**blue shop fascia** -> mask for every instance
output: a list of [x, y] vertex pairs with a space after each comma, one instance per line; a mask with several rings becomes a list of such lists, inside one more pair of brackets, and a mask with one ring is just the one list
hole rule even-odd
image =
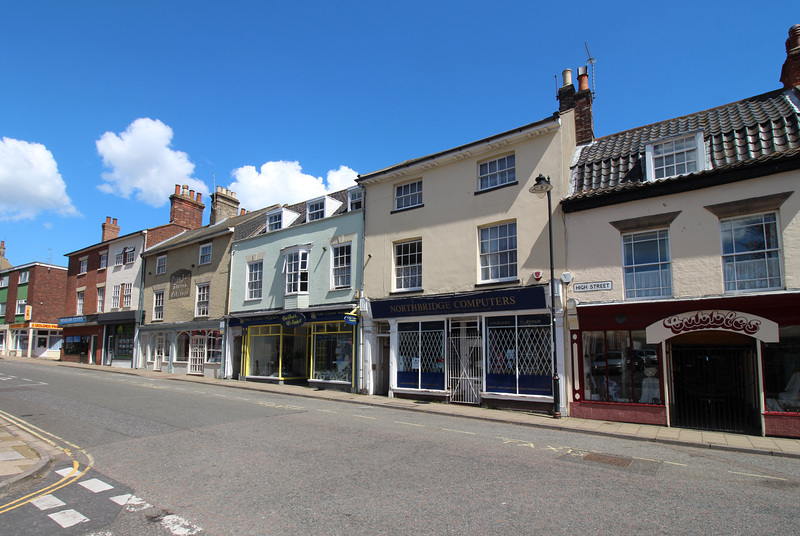
[[438, 399], [469, 404], [508, 405], [552, 403], [552, 367], [551, 320], [544, 285], [429, 296], [407, 296], [370, 301], [369, 327], [364, 330], [389, 336], [389, 396]]

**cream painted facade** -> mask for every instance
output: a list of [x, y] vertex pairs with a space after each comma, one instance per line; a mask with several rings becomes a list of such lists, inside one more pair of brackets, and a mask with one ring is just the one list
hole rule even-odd
[[[365, 352], [373, 356], [374, 372], [367, 388], [370, 393], [388, 393], [392, 396], [432, 396], [460, 402], [457, 391], [470, 390], [469, 404], [493, 399], [553, 405], [549, 332], [549, 251], [547, 199], [529, 192], [539, 174], [549, 177], [552, 182], [554, 254], [556, 280], [564, 270], [563, 221], [557, 202], [567, 191], [569, 165], [575, 145], [574, 113], [570, 111], [487, 139], [360, 176], [359, 181], [365, 188], [365, 235], [364, 294], [370, 302], [365, 312]], [[487, 319], [501, 317], [515, 323], [532, 322], [541, 340], [538, 350], [540, 385], [526, 394], [516, 387], [503, 387], [514, 392], [491, 393], [489, 344]], [[515, 275], [485, 281], [481, 274], [481, 229], [516, 224]], [[418, 357], [402, 356], [403, 332], [413, 322], [419, 323], [423, 340], [426, 322], [438, 323], [434, 336], [451, 341], [430, 371], [441, 376], [429, 383], [425, 378], [425, 348]], [[421, 285], [411, 290], [398, 288], [397, 245], [410, 241], [421, 242]], [[510, 156], [514, 157], [515, 179], [510, 183], [480, 190], [479, 173], [481, 164]], [[396, 197], [405, 185], [421, 181], [421, 204], [398, 209]], [[563, 316], [561, 302], [555, 303], [559, 369], [563, 376]], [[536, 310], [529, 309], [530, 304], [513, 307], [494, 307], [521, 299], [504, 295], [504, 291], [527, 291]], [[457, 380], [456, 361], [471, 353], [469, 386]], [[402, 387], [401, 374], [414, 374], [419, 371], [419, 382], [415, 388]], [[506, 349], [507, 356], [517, 355], [518, 349]], [[535, 322], [525, 315], [539, 315]], [[389, 310], [405, 311], [393, 316]]]
[[[731, 294], [724, 291], [721, 241], [719, 217], [704, 207], [739, 201], [745, 203], [742, 213], [747, 214], [746, 202], [751, 199], [795, 191], [800, 183], [800, 173], [794, 171], [698, 190], [644, 199], [566, 214], [567, 250], [567, 265], [575, 277], [567, 289], [567, 297], [578, 299], [581, 305], [624, 302], [623, 261], [621, 232], [610, 223], [627, 219], [642, 218], [642, 231], [647, 229], [646, 218], [674, 212], [679, 213], [668, 227], [670, 256], [672, 267], [672, 299], [720, 297]], [[781, 267], [785, 289], [800, 291], [800, 191], [789, 196], [777, 211], [781, 245]], [[612, 283], [612, 290], [573, 292], [576, 284], [607, 281]]]

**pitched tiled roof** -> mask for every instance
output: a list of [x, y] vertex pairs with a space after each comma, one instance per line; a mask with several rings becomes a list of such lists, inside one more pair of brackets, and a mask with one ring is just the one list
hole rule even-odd
[[[646, 146], [655, 141], [690, 133], [702, 131], [707, 155], [713, 170], [744, 165], [781, 153], [793, 152], [800, 147], [800, 92], [796, 89], [779, 90], [703, 111], [599, 138], [587, 145], [578, 148], [575, 160], [571, 168], [571, 199], [597, 195], [622, 189], [634, 188], [647, 180], [644, 167]], [[658, 182], [676, 180], [671, 177]]]

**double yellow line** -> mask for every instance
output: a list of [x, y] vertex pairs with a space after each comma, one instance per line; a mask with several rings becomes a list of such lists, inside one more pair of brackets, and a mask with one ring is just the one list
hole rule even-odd
[[[29, 503], [37, 498], [47, 495], [74, 482], [83, 476], [94, 464], [93, 457], [83, 449], [59, 437], [49, 433], [23, 420], [0, 410], [0, 417], [10, 422], [41, 440], [62, 451], [72, 460], [73, 467], [69, 473], [53, 484], [9, 503], [0, 506], [0, 514], [10, 511]], [[84, 455], [89, 462], [82, 468], [75, 454], [79, 452]]]

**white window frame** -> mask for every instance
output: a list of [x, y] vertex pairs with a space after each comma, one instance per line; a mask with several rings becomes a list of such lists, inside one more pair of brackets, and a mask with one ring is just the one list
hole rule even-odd
[[247, 295], [246, 300], [260, 300], [263, 296], [263, 260], [258, 260], [247, 263]]
[[105, 295], [105, 287], [97, 287], [97, 312], [102, 313], [103, 311]]
[[[722, 257], [723, 284], [725, 294], [783, 289], [783, 281], [781, 228], [777, 212], [771, 211], [759, 213], [720, 219], [720, 233]], [[755, 227], [760, 225], [763, 230], [764, 249], [736, 251], [735, 236], [736, 229], [742, 230], [746, 227]], [[762, 255], [766, 276], [755, 279], [745, 279], [739, 277], [739, 267], [744, 267], [747, 260], [737, 260], [737, 257], [751, 257], [755, 255]], [[766, 243], [767, 224], [774, 228], [775, 245], [770, 246]], [[753, 286], [747, 282], [765, 281], [767, 286]], [[729, 231], [731, 236], [731, 244], [727, 248], [725, 235]], [[748, 220], [752, 222], [745, 225], [734, 225], [741, 224]], [[760, 261], [762, 259], [749, 259], [749, 262]], [[733, 271], [727, 269], [728, 264], [733, 267]], [[754, 221], [758, 218], [761, 220], [760, 224]]]
[[88, 257], [80, 259], [79, 264], [79, 273], [78, 275], [86, 274], [88, 270]]
[[515, 153], [505, 155], [478, 164], [478, 191], [490, 190], [497, 187], [516, 182], [515, 165]]
[[195, 315], [197, 317], [208, 317], [210, 313], [210, 283], [198, 283], [196, 286]]
[[132, 302], [132, 283], [123, 283], [122, 286], [122, 307], [130, 307]]
[[518, 279], [517, 230], [516, 221], [511, 221], [483, 226], [478, 228], [479, 261], [479, 282], [486, 283], [512, 281]]
[[121, 291], [121, 285], [117, 284], [118, 285], [114, 285], [112, 292], [112, 306], [111, 304], [112, 309], [117, 309], [120, 307]]
[[107, 252], [105, 253], [101, 253], [99, 257], [99, 266], [98, 270], [104, 269], [107, 268], [107, 261], [108, 257]]
[[[646, 145], [646, 175], [648, 181], [660, 180], [695, 173], [707, 169], [705, 146], [703, 132], [699, 131], [652, 142]], [[691, 151], [695, 151], [695, 159], [687, 161], [686, 157]], [[687, 141], [694, 144], [694, 148], [686, 148], [684, 145]], [[660, 165], [662, 158], [672, 163], [664, 163]], [[675, 150], [675, 144], [684, 146]], [[663, 174], [658, 171], [664, 169]]]
[[4, 288], [8, 286], [9, 280], [9, 276], [7, 275], [3, 275], [5, 276], [0, 276], [0, 288]]
[[282, 229], [283, 215], [282, 211], [272, 212], [274, 213], [267, 214], [267, 232], [275, 231]]
[[155, 271], [156, 275], [161, 275], [166, 273], [167, 269], [167, 255], [161, 255], [156, 258], [156, 269]]
[[326, 209], [325, 197], [307, 202], [306, 207], [307, 217], [306, 222], [314, 221], [325, 218], [325, 207]]
[[153, 307], [153, 311], [152, 320], [157, 321], [163, 320], [165, 290], [155, 290], [154, 293]]
[[337, 290], [348, 289], [352, 288], [352, 242], [333, 245], [331, 249], [331, 285], [332, 289]]
[[212, 254], [213, 252], [212, 243], [207, 243], [199, 245], [199, 254], [198, 265], [203, 265], [212, 263]]
[[417, 239], [405, 240], [393, 243], [394, 277], [394, 289], [398, 291], [422, 290], [422, 271], [423, 267], [422, 248], [422, 238], [415, 238]]
[[19, 272], [18, 284], [27, 284], [29, 281], [30, 270], [25, 270], [27, 271], [23, 271]]
[[363, 208], [363, 192], [362, 188], [358, 187], [357, 188], [353, 188], [348, 191], [348, 211], [359, 210]]
[[0, 319], [1, 321], [6, 314], [6, 303], [4, 302], [2, 303], [0, 303]]
[[[669, 232], [668, 228], [661, 228], [625, 233], [621, 235], [622, 247], [623, 285], [625, 300], [647, 299], [672, 297], [672, 277]], [[654, 262], [637, 262], [636, 246], [644, 247], [645, 243], [655, 241], [658, 254], [658, 260]], [[647, 270], [652, 271], [654, 267], [658, 270], [660, 283], [658, 287], [638, 287], [637, 282], [637, 273]], [[629, 282], [629, 274], [631, 277], [632, 286]], [[631, 251], [629, 256], [628, 252], [629, 246]]]
[[115, 255], [115, 266], [122, 266], [124, 263], [124, 248], [123, 250], [119, 250]]
[[15, 315], [25, 315], [27, 303], [27, 299], [23, 299], [21, 300], [17, 300], [16, 305]]
[[84, 315], [84, 311], [85, 291], [77, 291], [77, 296], [76, 315]]
[[285, 251], [284, 258], [285, 288], [285, 295], [306, 294], [309, 292], [309, 271], [308, 271], [310, 251], [306, 248], [295, 248]]
[[125, 249], [124, 264], [131, 264], [135, 262], [135, 247], [129, 247]]
[[394, 211], [403, 210], [421, 206], [423, 205], [423, 201], [422, 179], [407, 182], [394, 186]]

